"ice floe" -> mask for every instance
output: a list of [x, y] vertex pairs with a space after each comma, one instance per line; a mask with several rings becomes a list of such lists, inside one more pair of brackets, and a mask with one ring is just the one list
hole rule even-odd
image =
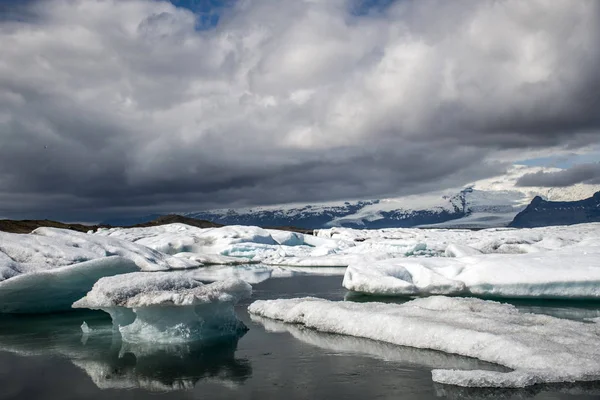
[[246, 282], [236, 279], [231, 279], [208, 284], [204, 284], [185, 272], [164, 272], [150, 273], [138, 272], [118, 276], [102, 278], [95, 283], [91, 291], [83, 298], [73, 304], [73, 308], [85, 308], [102, 310], [110, 314], [114, 325], [126, 342], [181, 343], [212, 339], [223, 336], [236, 336], [247, 328], [237, 318], [233, 307], [238, 301], [251, 295], [251, 286]]
[[375, 262], [369, 261], [352, 264], [347, 268], [343, 283], [344, 287], [350, 290], [363, 293], [382, 295], [431, 295], [438, 294], [459, 295], [464, 294], [480, 296], [518, 298], [543, 298], [596, 299], [600, 297], [600, 247], [568, 247], [560, 250], [525, 254], [493, 254], [454, 258], [392, 259]]
[[475, 358], [510, 368], [509, 372], [479, 370], [435, 369], [431, 372], [434, 382], [467, 387], [524, 387], [544, 383], [591, 381], [600, 380], [600, 325], [596, 323], [586, 323], [560, 319], [544, 315], [521, 313], [514, 306], [472, 298], [455, 298], [436, 296], [415, 300], [402, 304], [335, 302], [314, 298], [305, 298], [256, 301], [249, 306], [249, 312], [255, 315], [301, 325], [324, 332], [355, 336], [404, 346], [441, 351]]

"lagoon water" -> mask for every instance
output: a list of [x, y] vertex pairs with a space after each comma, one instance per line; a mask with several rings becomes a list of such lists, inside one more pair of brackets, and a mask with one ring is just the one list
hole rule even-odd
[[[370, 301], [374, 299], [349, 295], [341, 286], [342, 276], [294, 276], [286, 278], [273, 278], [254, 285], [254, 298], [237, 307], [238, 314], [250, 330], [239, 339], [194, 346], [135, 346], [124, 344], [113, 335], [110, 318], [102, 312], [80, 311], [44, 316], [0, 316], [0, 399], [157, 399], [397, 399], [483, 398], [490, 399], [599, 399], [600, 384], [594, 383], [541, 386], [520, 390], [464, 389], [433, 384], [430, 371], [433, 367], [456, 368], [500, 368], [477, 360], [435, 352], [400, 347], [362, 339], [324, 334], [298, 327], [250, 317], [246, 310], [247, 304], [257, 299], [310, 296], [349, 301]], [[545, 313], [564, 318], [580, 319], [600, 316], [600, 304], [537, 301], [514, 303], [527, 312]], [[92, 331], [86, 334], [80, 329], [84, 320]]]

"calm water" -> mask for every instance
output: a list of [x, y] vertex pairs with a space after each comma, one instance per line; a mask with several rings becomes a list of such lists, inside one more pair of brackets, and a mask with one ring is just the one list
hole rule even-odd
[[[215, 343], [208, 346], [148, 348], [123, 344], [113, 338], [110, 321], [102, 312], [73, 312], [49, 316], [0, 318], [0, 399], [157, 399], [329, 399], [392, 399], [477, 398], [594, 399], [600, 398], [600, 384], [590, 384], [536, 387], [526, 390], [467, 390], [432, 384], [430, 371], [432, 367], [499, 369], [498, 367], [470, 359], [433, 352], [398, 347], [361, 339], [323, 334], [266, 320], [251, 319], [245, 309], [251, 300], [238, 306], [238, 314], [250, 329], [241, 339]], [[341, 287], [341, 277], [306, 276], [273, 279], [254, 285], [254, 299], [308, 296], [315, 296], [338, 300], [366, 300], [348, 295]], [[600, 305], [563, 303], [533, 303], [521, 302], [516, 305], [531, 312], [544, 312], [570, 318], [580, 318], [600, 316]], [[80, 326], [84, 319], [93, 330], [88, 336], [82, 335]]]

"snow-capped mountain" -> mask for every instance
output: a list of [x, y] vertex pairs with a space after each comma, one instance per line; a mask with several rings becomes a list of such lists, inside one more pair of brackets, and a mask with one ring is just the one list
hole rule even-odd
[[475, 182], [465, 187], [424, 194], [385, 199], [322, 203], [316, 204], [299, 204], [232, 209], [224, 209], [185, 213], [186, 216], [224, 224], [254, 225], [275, 227], [280, 226], [292, 226], [309, 229], [336, 226], [343, 226], [359, 228], [378, 228], [424, 226], [431, 227], [456, 227], [473, 228], [507, 226], [519, 212], [523, 210], [536, 195], [551, 201], [575, 201], [590, 197], [600, 189], [600, 185], [580, 184], [564, 188], [520, 187], [516, 186], [517, 179], [529, 173], [558, 171], [560, 169], [516, 165], [503, 175]]

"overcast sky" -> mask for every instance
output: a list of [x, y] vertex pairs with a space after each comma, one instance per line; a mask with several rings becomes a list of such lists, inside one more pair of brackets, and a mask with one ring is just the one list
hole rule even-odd
[[[277, 203], [365, 198], [411, 194], [452, 187], [502, 172], [514, 161], [596, 152], [600, 129], [600, 2], [593, 0], [466, 1], [390, 0], [147, 0], [3, 0], [0, 4], [0, 216], [15, 218], [54, 218], [66, 220], [93, 220], [126, 215]], [[599, 165], [590, 164], [559, 177], [538, 176], [536, 183], [567, 185], [600, 178]]]

